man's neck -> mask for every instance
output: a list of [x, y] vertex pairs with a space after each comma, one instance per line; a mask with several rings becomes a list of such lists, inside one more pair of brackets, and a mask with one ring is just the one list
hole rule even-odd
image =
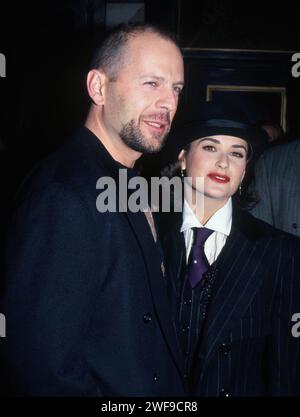
[[95, 122], [92, 118], [88, 117], [86, 121], [85, 126], [98, 138], [114, 160], [125, 166], [129, 168], [133, 167], [137, 159], [141, 156], [140, 152], [135, 151], [127, 146], [121, 139], [118, 135], [109, 135], [103, 125], [99, 122]]

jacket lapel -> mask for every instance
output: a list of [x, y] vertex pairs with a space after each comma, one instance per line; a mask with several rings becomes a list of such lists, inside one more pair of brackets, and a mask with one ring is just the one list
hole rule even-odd
[[[176, 331], [174, 322], [172, 322], [171, 307], [168, 296], [167, 289], [167, 278], [163, 274], [160, 266], [162, 260], [157, 246], [152, 236], [146, 217], [143, 212], [133, 213], [129, 211], [125, 213], [131, 225], [132, 229], [136, 236], [141, 248], [147, 268], [149, 283], [154, 303], [156, 313], [162, 330], [165, 336], [166, 341], [179, 370], [182, 374], [182, 361], [180, 349], [176, 335]], [[159, 281], [158, 277], [162, 277]]]
[[180, 232], [181, 222], [177, 222], [174, 226], [171, 234], [167, 238], [165, 244], [166, 255], [168, 258], [169, 276], [169, 280], [172, 284], [173, 288], [177, 295], [180, 293], [182, 276], [182, 272], [186, 265], [186, 252], [184, 238], [183, 233]]
[[205, 370], [213, 354], [220, 344], [226, 340], [233, 326], [244, 314], [255, 295], [260, 285], [264, 263], [264, 252], [268, 247], [258, 244], [254, 223], [247, 221], [247, 215], [243, 218], [241, 226], [238, 220], [233, 223], [231, 232], [216, 264], [216, 278], [213, 289], [212, 301], [208, 308], [207, 316], [199, 345], [201, 376]]
[[[178, 312], [181, 292], [182, 280], [182, 274], [184, 274], [186, 263], [185, 261], [186, 257], [186, 253], [184, 239], [183, 235], [180, 231], [181, 222], [180, 224], [173, 225], [172, 232], [167, 235], [164, 243], [165, 257], [167, 269], [167, 288], [169, 299], [176, 328], [176, 334], [178, 338], [179, 322], [178, 324], [179, 317]], [[178, 344], [182, 350], [181, 342], [178, 340]]]

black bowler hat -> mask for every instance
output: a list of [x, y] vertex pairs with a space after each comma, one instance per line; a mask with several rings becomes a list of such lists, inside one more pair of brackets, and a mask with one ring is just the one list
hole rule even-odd
[[216, 135], [225, 135], [238, 137], [245, 140], [249, 145], [251, 160], [256, 160], [258, 156], [262, 153], [267, 146], [268, 142], [268, 137], [266, 133], [263, 129], [257, 127], [251, 126], [246, 116], [239, 110], [230, 105], [224, 106], [214, 102], [207, 102], [199, 108], [199, 117], [171, 130], [165, 146], [163, 150], [161, 159], [162, 165], [175, 160], [182, 149], [195, 140], [206, 137]]

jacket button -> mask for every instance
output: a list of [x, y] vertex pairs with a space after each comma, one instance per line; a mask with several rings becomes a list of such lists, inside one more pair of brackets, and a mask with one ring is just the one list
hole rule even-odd
[[230, 397], [231, 395], [230, 391], [225, 388], [221, 388], [220, 392], [220, 396], [223, 397]]
[[222, 354], [223, 353], [225, 355], [229, 354], [231, 350], [231, 345], [228, 343], [222, 343], [219, 347], [219, 348]]
[[151, 322], [152, 318], [152, 317], [151, 313], [146, 313], [145, 315], [144, 313], [143, 319], [144, 323], [147, 323]]
[[297, 223], [293, 223], [292, 226], [294, 229], [297, 229], [298, 226]]
[[158, 382], [158, 378], [157, 374], [154, 374], [153, 378], [153, 382], [156, 383]]
[[184, 333], [188, 333], [190, 328], [188, 325], [186, 325], [182, 327], [183, 334]]

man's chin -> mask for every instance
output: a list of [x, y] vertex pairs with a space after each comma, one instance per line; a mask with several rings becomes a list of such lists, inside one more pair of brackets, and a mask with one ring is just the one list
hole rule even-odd
[[147, 153], [157, 153], [163, 148], [164, 144], [165, 143], [157, 142], [155, 144], [151, 145], [150, 144], [147, 148]]
[[148, 137], [144, 135], [145, 136], [140, 136], [139, 140], [133, 140], [132, 136], [128, 141], [128, 139], [121, 136], [121, 137], [126, 144], [132, 149], [143, 154], [147, 154], [158, 153], [163, 147], [165, 143], [166, 137], [153, 137], [155, 136]]

